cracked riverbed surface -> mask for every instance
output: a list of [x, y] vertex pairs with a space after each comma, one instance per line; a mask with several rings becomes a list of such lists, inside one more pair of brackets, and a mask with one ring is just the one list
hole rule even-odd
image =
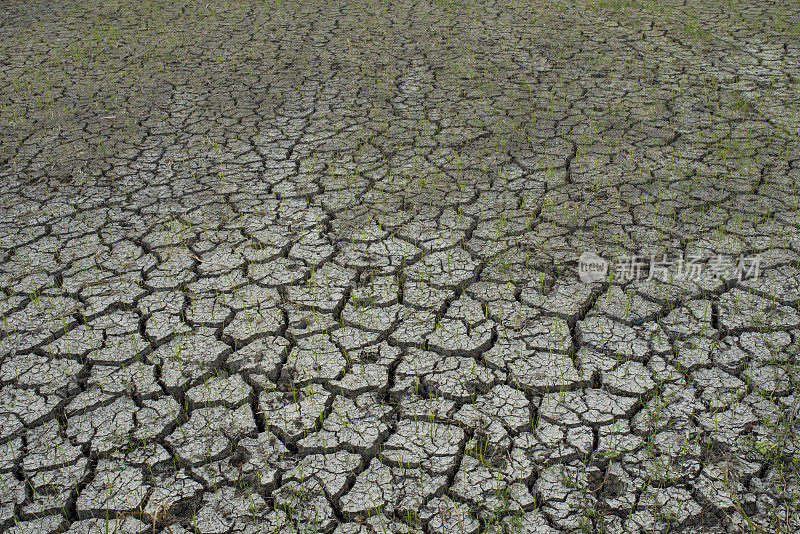
[[[800, 361], [800, 39], [800, 10], [795, 2], [453, 2], [441, 1], [353, 2], [145, 1], [76, 2], [7, 1], [0, 8], [0, 318], [0, 531], [32, 533], [458, 533], [698, 533], [800, 532]], [[707, 268], [721, 258], [760, 257], [759, 271], [748, 276], [650, 278], [614, 270], [598, 281], [581, 281], [578, 259], [587, 250], [607, 258], [691, 257]]]

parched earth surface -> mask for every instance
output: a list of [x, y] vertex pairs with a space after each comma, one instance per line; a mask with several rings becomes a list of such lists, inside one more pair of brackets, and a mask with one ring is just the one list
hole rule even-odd
[[[213, 1], [114, 0], [99, 2], [16, 0], [0, 5], [0, 316], [0, 531], [32, 533], [289, 533], [664, 532], [800, 532], [798, 406], [800, 327], [800, 9], [795, 1], [657, 2]], [[654, 278], [625, 276], [613, 264], [615, 257], [694, 257], [707, 273], [719, 258], [760, 257], [759, 272], [747, 276]], [[613, 261], [609, 276], [584, 284], [577, 258], [587, 250]]]

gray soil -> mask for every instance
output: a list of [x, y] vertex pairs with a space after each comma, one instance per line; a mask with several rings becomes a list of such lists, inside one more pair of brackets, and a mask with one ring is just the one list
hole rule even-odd
[[[0, 10], [0, 531], [28, 533], [511, 533], [795, 533], [800, 531], [800, 188], [800, 9], [796, 1], [366, 1], [10, 0]], [[651, 256], [695, 258], [707, 272], [718, 259], [761, 258], [757, 275], [647, 280]], [[584, 283], [579, 276], [579, 256], [587, 250], [613, 261], [608, 277]], [[627, 254], [647, 259], [641, 276], [629, 280], [613, 264]]]

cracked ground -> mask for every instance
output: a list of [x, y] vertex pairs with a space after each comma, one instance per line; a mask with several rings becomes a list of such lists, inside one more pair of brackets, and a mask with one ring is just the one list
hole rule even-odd
[[[800, 360], [800, 40], [800, 9], [796, 2], [498, 1], [293, 2], [118, 0], [95, 2], [12, 1], [0, 5], [0, 255], [0, 531], [30, 533], [542, 533], [795, 533], [800, 531]], [[759, 276], [698, 279], [613, 276], [581, 282], [578, 259], [587, 250], [609, 259], [624, 256], [760, 257]]]

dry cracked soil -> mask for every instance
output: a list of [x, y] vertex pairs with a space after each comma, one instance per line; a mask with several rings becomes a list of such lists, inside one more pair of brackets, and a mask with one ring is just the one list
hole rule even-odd
[[[795, 533], [800, 531], [800, 360], [800, 39], [798, 2], [634, 0], [323, 1], [9, 0], [0, 4], [0, 531], [27, 533], [541, 533]], [[585, 278], [580, 256], [592, 251], [610, 263], [604, 276]]]

